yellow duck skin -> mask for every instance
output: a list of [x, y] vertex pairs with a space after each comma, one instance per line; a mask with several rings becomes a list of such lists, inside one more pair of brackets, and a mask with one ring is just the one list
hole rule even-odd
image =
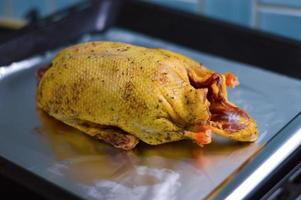
[[134, 148], [139, 141], [154, 145], [185, 139], [191, 139], [200, 145], [211, 143], [211, 132], [239, 141], [256, 141], [258, 134], [255, 121], [244, 111], [228, 101], [226, 86], [234, 86], [238, 84], [236, 77], [230, 73], [225, 74], [216, 73], [206, 68], [201, 64], [184, 56], [167, 50], [146, 48], [118, 42], [89, 42], [69, 47], [59, 52], [52, 62], [47, 71], [40, 71], [40, 79], [37, 90], [37, 106], [51, 116], [92, 136], [111, 144], [116, 147], [128, 150]]

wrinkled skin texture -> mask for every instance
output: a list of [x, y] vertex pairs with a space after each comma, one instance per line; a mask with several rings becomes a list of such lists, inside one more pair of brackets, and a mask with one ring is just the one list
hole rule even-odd
[[37, 101], [38, 107], [57, 119], [90, 135], [111, 144], [116, 147], [128, 150], [133, 148], [141, 140], [149, 144], [154, 145], [185, 139], [191, 139], [201, 145], [211, 143], [211, 131], [232, 139], [240, 141], [255, 141], [258, 135], [255, 121], [245, 112], [229, 102], [227, 98], [226, 84], [233, 86], [238, 83], [234, 76], [230, 74], [222, 75], [209, 70], [199, 63], [177, 53], [161, 49], [153, 49], [115, 42], [90, 42], [73, 46], [62, 50], [53, 60], [50, 68], [45, 72], [40, 74], [41, 79], [38, 86], [37, 95]]

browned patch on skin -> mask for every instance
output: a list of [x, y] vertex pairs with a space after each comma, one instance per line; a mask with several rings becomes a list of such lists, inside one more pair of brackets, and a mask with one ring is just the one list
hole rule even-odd
[[51, 100], [50, 102], [49, 100], [49, 107], [51, 107], [52, 112], [56, 114], [60, 111], [61, 108], [62, 110], [61, 104], [62, 106], [62, 104], [65, 100], [65, 98], [64, 97], [67, 90], [66, 91], [66, 86], [64, 85], [59, 85], [61, 86], [57, 87]]
[[81, 77], [75, 81], [71, 86], [71, 90], [72, 92], [70, 102], [72, 104], [77, 104], [79, 100], [80, 96], [84, 91], [86, 88], [87, 90], [88, 85], [87, 81], [82, 77]]
[[74, 119], [72, 120], [74, 124], [77, 124], [82, 127], [90, 133], [94, 135], [93, 137], [103, 141], [112, 145], [115, 147], [120, 148], [126, 150], [130, 150], [134, 148], [138, 143], [139, 139], [116, 126], [107, 125], [103, 125], [84, 120], [78, 119]]
[[140, 98], [139, 97], [136, 93], [135, 85], [130, 81], [129, 81], [125, 84], [124, 89], [124, 91], [122, 95], [122, 98], [126, 101], [128, 106], [129, 106], [129, 112], [133, 111], [138, 113], [137, 114], [141, 113], [139, 112], [144, 112], [147, 107], [144, 101]]
[[114, 146], [115, 147], [120, 148], [124, 150], [129, 150], [133, 149], [136, 146], [139, 141], [135, 136], [128, 134], [121, 130], [120, 131], [117, 127], [113, 129], [106, 129], [106, 133], [103, 133], [95, 135], [96, 138], [101, 140]]
[[135, 87], [133, 83], [129, 81], [129, 82], [126, 83], [124, 88], [124, 92], [122, 96], [124, 99], [125, 100], [127, 101], [131, 99], [134, 95], [133, 95], [135, 88]]
[[[57, 86], [54, 90], [51, 98], [44, 107], [43, 109], [48, 112], [51, 112], [55, 114], [62, 113], [68, 113], [73, 117], [77, 117], [79, 114], [78, 110], [73, 108], [78, 104], [81, 94], [86, 90], [88, 86], [88, 82], [85, 80], [86, 79], [82, 77], [78, 79], [72, 84], [70, 85], [61, 84], [57, 85]], [[52, 74], [49, 74], [46, 78], [41, 84], [45, 82], [50, 81], [51, 77]], [[42, 94], [43, 86], [44, 85], [40, 85], [41, 89], [39, 91], [39, 98], [42, 98], [43, 92]], [[91, 109], [87, 107], [86, 106], [86, 111], [91, 114], [92, 114]], [[71, 95], [66, 95], [67, 92], [70, 91], [70, 87], [72, 91]]]
[[156, 71], [152, 74], [152, 82], [158, 82], [163, 85], [167, 86], [168, 84], [168, 79], [169, 81], [168, 74], [168, 73], [163, 71], [162, 68], [160, 71], [160, 69]]
[[169, 73], [166, 72], [162, 72], [164, 73], [159, 73], [158, 75], [158, 79], [161, 84], [163, 85], [167, 85], [168, 83], [168, 79], [167, 74]]
[[102, 139], [107, 142], [110, 143], [115, 146], [123, 146], [129, 143], [130, 142], [130, 138], [125, 136], [126, 137], [120, 137], [119, 134], [115, 133], [110, 133], [112, 134], [105, 135], [107, 136], [102, 138]]
[[166, 141], [170, 141], [171, 139], [169, 132], [165, 138]]
[[130, 47], [128, 46], [124, 46], [126, 47], [118, 47], [116, 50], [116, 51], [123, 52], [127, 51]]

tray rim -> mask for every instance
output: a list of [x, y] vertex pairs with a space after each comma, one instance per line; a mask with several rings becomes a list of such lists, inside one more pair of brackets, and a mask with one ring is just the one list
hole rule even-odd
[[[250, 158], [246, 161], [247, 163], [239, 173], [234, 172], [231, 180], [224, 187], [218, 188], [214, 191], [205, 198], [212, 199], [223, 199], [232, 200], [243, 199], [248, 196], [250, 196], [250, 193], [267, 177], [279, 166], [292, 154], [297, 151], [300, 146], [301, 148], [301, 112], [296, 115], [280, 130], [255, 154], [255, 156]], [[255, 179], [257, 179], [257, 183], [253, 184]], [[259, 179], [258, 177], [259, 173], [261, 175]]]

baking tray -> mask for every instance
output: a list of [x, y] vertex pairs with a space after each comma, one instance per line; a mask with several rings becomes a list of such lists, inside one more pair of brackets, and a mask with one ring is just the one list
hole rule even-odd
[[301, 144], [301, 116], [295, 117], [301, 109], [301, 81], [260, 69], [256, 67], [236, 62], [196, 51], [141, 34], [118, 28], [114, 28], [104, 33], [94, 34], [86, 34], [79, 42], [97, 40], [109, 40], [126, 42], [145, 46], [166, 48], [184, 54], [197, 60], [212, 69], [221, 72], [232, 71], [239, 77], [241, 84], [238, 88], [229, 91], [230, 99], [235, 103], [245, 109], [256, 119], [260, 133], [259, 139], [254, 143], [240, 143], [231, 141], [215, 136], [213, 143], [201, 148], [189, 141], [176, 142], [157, 146], [151, 146], [144, 144], [139, 144], [135, 150], [127, 152], [119, 150], [90, 138], [84, 134], [59, 122], [36, 109], [35, 98], [35, 92], [37, 84], [35, 73], [38, 68], [48, 64], [57, 51], [50, 51], [43, 55], [37, 56], [0, 68], [0, 156], [11, 162], [79, 198], [90, 199], [160, 199], [175, 199], [232, 198], [243, 197], [255, 187], [256, 183], [265, 177], [283, 160]]

